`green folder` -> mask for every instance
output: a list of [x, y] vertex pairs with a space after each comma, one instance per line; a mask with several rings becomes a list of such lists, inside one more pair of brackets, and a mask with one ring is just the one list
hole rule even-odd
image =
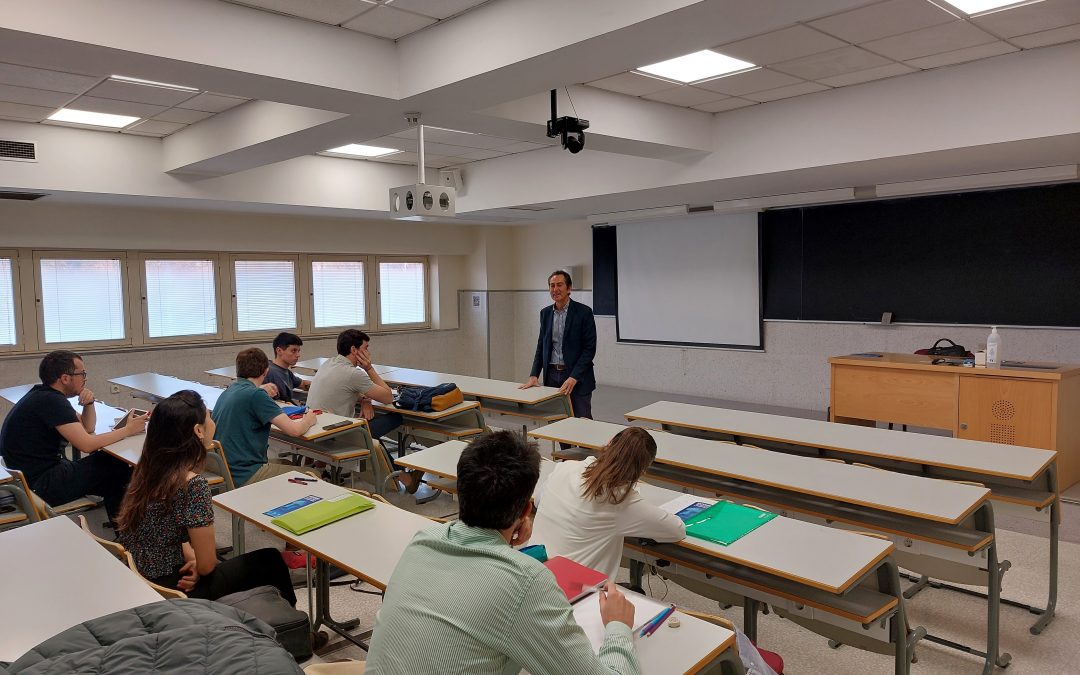
[[776, 517], [776, 514], [744, 506], [727, 501], [720, 501], [708, 509], [692, 517], [686, 524], [686, 535], [716, 543], [725, 546], [729, 545]]
[[355, 514], [374, 508], [373, 502], [357, 494], [350, 493], [337, 498], [322, 500], [273, 519], [271, 523], [297, 535], [301, 535]]

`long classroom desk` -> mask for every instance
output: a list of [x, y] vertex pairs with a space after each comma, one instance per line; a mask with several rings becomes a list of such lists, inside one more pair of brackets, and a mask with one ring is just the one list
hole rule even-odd
[[224, 390], [199, 383], [153, 372], [145, 372], [126, 376], [111, 378], [109, 382], [132, 390], [132, 397], [143, 399], [155, 404], [181, 390], [193, 390], [202, 397], [207, 407], [212, 410], [218, 399]]
[[[924, 434], [919, 434], [815, 420], [663, 401], [626, 413], [627, 419], [660, 424], [662, 429], [681, 435], [750, 444], [769, 450], [865, 463], [890, 470], [936, 478], [977, 482], [989, 487], [996, 512], [1010, 513], [1049, 524], [1049, 554], [1048, 599], [1044, 609], [1005, 599], [1001, 601], [1041, 615], [1029, 632], [1039, 635], [1054, 617], [1058, 591], [1060, 507], [1057, 477], [1057, 455], [1056, 451]], [[906, 597], [911, 597], [928, 583], [924, 575]]]
[[[889, 541], [780, 516], [726, 547], [690, 538], [669, 545], [628, 539], [623, 550], [631, 562], [632, 579], [639, 584], [643, 565], [657, 566], [664, 575], [701, 594], [725, 603], [735, 601], [744, 606], [744, 630], [755, 640], [758, 603], [767, 603], [794, 621], [824, 635], [880, 653], [893, 653], [896, 674], [908, 673], [910, 649], [926, 633], [920, 628], [908, 632], [897, 568], [889, 556], [895, 546]], [[402, 462], [450, 481], [456, 480], [457, 461], [466, 444], [462, 442], [447, 442], [407, 456]], [[640, 482], [638, 488], [645, 500], [659, 506], [686, 494]], [[544, 460], [537, 488], [539, 508], [543, 509], [543, 485], [553, 463]]]
[[[6, 553], [0, 557], [0, 595], [5, 609], [0, 627], [0, 661], [12, 662], [43, 641], [79, 623], [115, 612], [163, 600], [160, 596], [136, 574], [106, 551], [68, 518], [57, 517], [0, 533], [0, 549]], [[72, 579], [72, 563], [78, 566], [77, 579]]]
[[[523, 420], [523, 431], [530, 425], [542, 425], [573, 415], [569, 398], [554, 387], [536, 387], [520, 390], [520, 383], [462, 375], [392, 366], [376, 366], [377, 370], [386, 382], [398, 386], [419, 386], [428, 387], [450, 382], [457, 384], [466, 398], [479, 401], [484, 414], [496, 419], [500, 417], [511, 417]], [[328, 359], [316, 358], [296, 364], [315, 371]]]
[[[896, 557], [898, 565], [935, 576], [987, 588], [987, 648], [984, 652], [928, 634], [925, 639], [984, 657], [984, 673], [991, 673], [995, 664], [1005, 666], [1012, 657], [998, 651], [1001, 579], [1011, 563], [998, 561], [990, 492], [987, 488], [753, 448], [650, 430], [658, 445], [657, 457], [648, 474], [653, 479], [719, 495], [728, 494], [786, 512], [796, 513], [843, 527], [876, 530], [897, 543]], [[529, 432], [531, 436], [594, 450], [603, 448], [625, 426], [573, 417]]]

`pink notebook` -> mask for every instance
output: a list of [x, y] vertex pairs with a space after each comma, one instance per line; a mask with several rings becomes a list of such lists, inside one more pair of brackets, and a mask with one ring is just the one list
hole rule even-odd
[[596, 587], [607, 580], [606, 575], [561, 556], [557, 556], [547, 560], [544, 564], [555, 576], [557, 582], [571, 604], [592, 592]]

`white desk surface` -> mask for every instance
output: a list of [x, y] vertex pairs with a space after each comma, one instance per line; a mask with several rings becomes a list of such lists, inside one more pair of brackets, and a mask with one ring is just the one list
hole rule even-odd
[[[692, 538], [683, 540], [680, 544], [753, 569], [786, 578], [833, 593], [843, 592], [894, 549], [894, 545], [888, 541], [781, 516], [777, 517], [729, 546], [724, 546]], [[435, 474], [447, 479], [456, 480], [457, 461], [466, 443], [459, 441], [450, 441], [406, 456], [396, 463]], [[645, 500], [658, 507], [678, 498], [686, 498], [690, 504], [701, 498], [645, 483], [639, 483], [639, 490]], [[539, 509], [543, 509], [542, 486], [557, 463], [544, 460], [536, 492], [540, 494]]]
[[141, 433], [123, 439], [101, 449], [132, 466], [136, 465], [140, 461], [146, 437], [145, 433]]
[[217, 505], [253, 523], [258, 527], [355, 575], [381, 589], [385, 588], [402, 553], [417, 531], [437, 524], [420, 515], [377, 501], [372, 509], [299, 536], [270, 524], [271, 518], [263, 512], [309, 494], [331, 499], [349, 491], [321, 480], [303, 485], [289, 483], [287, 478], [305, 475], [295, 472], [290, 473], [252, 484], [215, 496], [213, 500]]
[[8, 401], [13, 404], [17, 403], [22, 398], [37, 384], [33, 384], [18, 385], [0, 389], [0, 397]]
[[629, 420], [641, 420], [830, 449], [845, 452], [900, 460], [982, 474], [1029, 481], [1040, 475], [1057, 455], [1055, 451], [933, 435], [921, 434], [767, 414], [664, 401], [660, 401], [625, 414]]
[[[0, 483], [4, 483], [10, 481], [12, 478], [10, 474], [4, 467], [0, 467]], [[0, 660], [4, 660], [1, 657]]]
[[[764, 450], [650, 430], [658, 445], [657, 462], [705, 472], [929, 520], [953, 524], [963, 520], [989, 497], [991, 490], [969, 485]], [[621, 425], [579, 418], [568, 418], [528, 432], [530, 436], [599, 449], [606, 445], [615, 434], [627, 427]]]
[[457, 384], [464, 394], [473, 396], [496, 399], [525, 404], [535, 404], [562, 396], [558, 389], [553, 387], [535, 387], [527, 389], [519, 389], [520, 383], [406, 368], [396, 368], [383, 378], [390, 383], [426, 387], [451, 382]]
[[[297, 362], [296, 367], [312, 371], [316, 371], [325, 363], [329, 360], [329, 357], [316, 357]], [[374, 368], [379, 375], [385, 377], [385, 374], [395, 369], [395, 367], [386, 365], [374, 364]]]
[[137, 374], [109, 379], [111, 383], [122, 386], [157, 397], [165, 398], [181, 390], [193, 390], [200, 394], [208, 408], [212, 409], [218, 398], [225, 390], [181, 379], [171, 376], [148, 372]]
[[41, 642], [81, 622], [163, 599], [138, 576], [106, 551], [68, 518], [61, 516], [0, 533], [0, 549], [5, 552], [0, 558], [0, 596], [6, 609], [0, 625], [0, 661], [13, 661]]
[[[674, 614], [679, 620], [681, 626], [672, 629], [666, 622], [648, 638], [634, 636], [633, 640], [642, 673], [649, 675], [697, 673], [735, 644], [736, 638], [733, 631], [676, 610]], [[573, 604], [575, 620], [582, 624], [582, 616], [589, 615], [592, 619], [584, 621], [599, 630], [598, 599], [595, 595]], [[641, 623], [650, 619], [639, 612], [635, 614], [635, 623]], [[619, 589], [628, 596], [641, 595], [625, 589]], [[654, 602], [664, 603], [654, 598], [649, 598]]]
[[[220, 377], [230, 380], [236, 380], [236, 367], [234, 366], [227, 366], [203, 371], [208, 375]], [[311, 381], [313, 376], [303, 373], [293, 372], [301, 381]]]
[[[318, 413], [316, 420], [316, 424], [309, 429], [302, 437], [307, 440], [317, 440], [349, 431], [363, 426], [367, 423], [362, 419], [344, 417], [325, 411]], [[349, 425], [327, 431], [324, 427], [335, 424], [348, 421]], [[283, 436], [288, 436], [275, 426], [271, 425], [271, 431]]]

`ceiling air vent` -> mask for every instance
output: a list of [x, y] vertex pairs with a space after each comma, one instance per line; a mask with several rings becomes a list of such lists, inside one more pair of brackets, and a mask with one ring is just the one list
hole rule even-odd
[[15, 200], [32, 201], [49, 195], [45, 193], [19, 192], [13, 191], [0, 191], [0, 200]]
[[36, 161], [36, 150], [35, 143], [31, 142], [25, 142], [0, 139], [0, 160], [29, 161]]

